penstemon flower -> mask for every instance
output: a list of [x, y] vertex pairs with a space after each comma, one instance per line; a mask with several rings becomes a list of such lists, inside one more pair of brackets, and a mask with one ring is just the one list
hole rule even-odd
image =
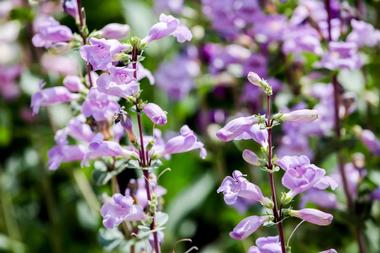
[[[239, 171], [234, 171], [232, 177], [227, 176], [216, 192], [223, 193], [226, 204], [235, 205], [240, 199], [248, 200], [250, 204], [260, 203], [266, 211], [266, 215], [255, 214], [244, 219], [234, 228], [230, 235], [233, 239], [240, 240], [245, 239], [265, 224], [276, 224], [278, 229], [278, 236], [263, 238], [259, 238], [256, 242], [257, 246], [249, 248], [250, 253], [278, 252], [285, 253], [290, 249], [289, 241], [286, 245], [283, 225], [285, 217], [295, 217], [314, 224], [324, 226], [329, 225], [332, 221], [333, 215], [314, 209], [292, 210], [290, 204], [296, 196], [311, 189], [321, 191], [330, 187], [335, 190], [337, 183], [330, 177], [325, 175], [326, 171], [312, 164], [307, 156], [284, 156], [278, 159], [273, 155], [272, 138], [272, 128], [283, 122], [304, 123], [318, 119], [318, 112], [314, 110], [299, 110], [283, 114], [278, 114], [271, 116], [271, 89], [269, 84], [255, 73], [251, 72], [248, 76], [250, 82], [264, 90], [267, 95], [267, 112], [265, 116], [251, 116], [234, 119], [215, 134], [221, 141], [229, 141], [242, 139], [254, 141], [261, 145], [262, 154], [258, 155], [247, 149], [243, 151], [243, 159], [251, 165], [262, 167], [268, 172], [272, 198], [265, 197], [259, 187], [251, 182]], [[282, 185], [290, 191], [281, 193], [281, 207], [277, 200], [274, 178], [279, 171], [278, 166], [285, 171], [282, 177]]]
[[[125, 241], [113, 246], [123, 248], [127, 244], [132, 253], [138, 246], [142, 251], [160, 253], [164, 235], [163, 230], [167, 217], [162, 211], [162, 203], [161, 199], [166, 192], [164, 188], [158, 185], [158, 178], [154, 173], [162, 165], [161, 158], [169, 159], [171, 155], [199, 149], [201, 158], [206, 158], [207, 153], [204, 145], [186, 124], [180, 130], [180, 134], [167, 140], [163, 139], [161, 132], [156, 126], [165, 125], [168, 119], [167, 113], [157, 104], [143, 101], [141, 97], [142, 90], [140, 86], [141, 79], [147, 78], [152, 85], [155, 78], [142, 64], [144, 49], [150, 43], [168, 36], [175, 36], [179, 42], [189, 41], [192, 37], [190, 30], [173, 16], [162, 14], [159, 22], [150, 29], [149, 35], [142, 39], [134, 37], [120, 41], [128, 36], [130, 29], [128, 25], [112, 23], [107, 25], [99, 31], [90, 33], [86, 27], [84, 10], [78, 1], [62, 0], [64, 11], [74, 17], [80, 32], [79, 36], [73, 34], [69, 28], [61, 25], [51, 17], [41, 17], [35, 25], [36, 33], [33, 38], [33, 44], [37, 47], [51, 48], [63, 44], [72, 45], [80, 43], [79, 53], [86, 64], [86, 74], [83, 79], [75, 75], [67, 75], [63, 81], [63, 85], [38, 90], [32, 97], [33, 112], [38, 113], [41, 106], [48, 106], [60, 103], [70, 103], [75, 117], [63, 128], [57, 131], [55, 138], [56, 144], [48, 152], [50, 170], [57, 170], [62, 163], [78, 161], [84, 166], [94, 168], [93, 177], [99, 185], [111, 183], [112, 197], [105, 197], [100, 212], [106, 229], [119, 229], [124, 233]], [[138, 177], [130, 179], [126, 185], [120, 185], [119, 174], [128, 169], [136, 169]], [[153, 135], [145, 135], [141, 119], [145, 116], [152, 121]], [[131, 118], [136, 115], [136, 122]], [[73, 43], [67, 44], [71, 39]]]

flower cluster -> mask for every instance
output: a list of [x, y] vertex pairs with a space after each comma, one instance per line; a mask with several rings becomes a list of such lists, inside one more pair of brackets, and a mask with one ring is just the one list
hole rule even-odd
[[[332, 177], [326, 176], [325, 170], [311, 163], [308, 157], [295, 155], [278, 157], [273, 156], [272, 137], [272, 127], [285, 122], [290, 122], [301, 125], [305, 123], [315, 121], [318, 117], [318, 111], [305, 109], [271, 115], [270, 106], [272, 93], [269, 84], [255, 73], [249, 73], [248, 80], [254, 85], [264, 90], [267, 95], [268, 110], [265, 116], [255, 115], [233, 119], [215, 134], [221, 141], [252, 140], [261, 146], [262, 154], [256, 154], [248, 149], [243, 151], [243, 159], [251, 165], [263, 168], [269, 175], [272, 194], [271, 198], [264, 196], [259, 187], [251, 182], [239, 171], [234, 171], [232, 177], [227, 176], [216, 192], [223, 193], [226, 204], [234, 206], [243, 202], [247, 205], [253, 205], [259, 203], [266, 211], [262, 214], [255, 215], [244, 218], [232, 231], [230, 235], [233, 239], [242, 240], [248, 237], [263, 225], [277, 224], [279, 236], [259, 238], [256, 242], [257, 246], [250, 247], [249, 252], [280, 252], [285, 253], [290, 246], [285, 244], [285, 237], [283, 229], [283, 222], [286, 217], [294, 217], [313, 224], [324, 226], [331, 224], [333, 216], [317, 209], [305, 208], [298, 210], [293, 210], [290, 204], [296, 196], [312, 189], [322, 191], [330, 187], [334, 190], [338, 185]], [[284, 170], [281, 181], [283, 186], [290, 191], [282, 192], [281, 203], [277, 203], [276, 191], [274, 177], [280, 169]]]
[[[87, 73], [83, 78], [79, 75], [65, 75], [62, 85], [45, 88], [42, 82], [38, 91], [33, 94], [31, 104], [34, 114], [38, 113], [42, 107], [47, 107], [56, 104], [69, 103], [75, 115], [64, 128], [57, 130], [55, 137], [55, 146], [48, 151], [49, 169], [54, 170], [58, 169], [62, 163], [80, 161], [82, 166], [90, 166], [94, 168], [94, 176], [100, 184], [112, 183], [113, 196], [105, 198], [101, 211], [104, 226], [109, 229], [118, 227], [129, 228], [123, 232], [126, 239], [134, 241], [136, 245], [152, 245], [144, 250], [159, 253], [163, 235], [161, 231], [164, 225], [158, 218], [166, 214], [161, 212], [161, 198], [167, 191], [158, 184], [155, 172], [161, 165], [161, 158], [169, 159], [171, 155], [198, 149], [203, 159], [207, 154], [203, 144], [192, 130], [186, 125], [181, 128], [179, 134], [170, 138], [164, 138], [157, 127], [168, 123], [167, 113], [156, 103], [142, 101], [140, 81], [145, 78], [154, 85], [154, 77], [142, 64], [144, 50], [151, 42], [173, 35], [181, 43], [191, 40], [192, 35], [189, 29], [177, 19], [170, 15], [162, 14], [158, 23], [152, 26], [146, 38], [131, 37], [121, 41], [127, 37], [130, 29], [128, 25], [112, 23], [97, 32], [88, 33], [79, 1], [63, 1], [64, 11], [76, 19], [80, 31], [79, 35], [73, 34], [69, 28], [60, 24], [53, 17], [40, 15], [35, 21], [33, 43], [35, 47], [54, 48], [65, 46], [80, 45], [79, 52], [86, 65]], [[135, 169], [139, 177], [131, 180], [124, 186], [118, 185], [118, 175], [128, 168]], [[142, 122], [143, 115], [150, 119], [153, 131], [153, 135], [145, 135]], [[136, 122], [131, 118], [136, 115]], [[122, 194], [121, 189], [126, 189]]]

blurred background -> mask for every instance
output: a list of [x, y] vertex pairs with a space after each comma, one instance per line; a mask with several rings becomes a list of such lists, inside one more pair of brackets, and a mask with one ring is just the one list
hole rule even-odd
[[[308, 98], [303, 91], [304, 83], [302, 77], [308, 73], [314, 60], [311, 54], [303, 66], [298, 65], [271, 47], [264, 49], [254, 44], [247, 35], [236, 37], [229, 34], [229, 23], [215, 25], [208, 8], [218, 0], [201, 1], [197, 0], [158, 1], [140, 0], [83, 0], [89, 30], [99, 29], [111, 22], [130, 24], [132, 34], [143, 37], [157, 20], [160, 12], [170, 13], [181, 18], [192, 28], [193, 42], [183, 46], [170, 39], [161, 41], [149, 47], [146, 53], [145, 67], [154, 73], [157, 84], [153, 86], [143, 82], [144, 98], [154, 101], [168, 112], [168, 125], [162, 129], [167, 132], [178, 131], [182, 125], [187, 124], [200, 136], [209, 153], [206, 160], [200, 160], [198, 154], [191, 152], [174, 156], [162, 166], [172, 169], [160, 178], [160, 184], [166, 188], [165, 209], [170, 218], [166, 228], [163, 252], [184, 252], [192, 246], [197, 246], [202, 253], [233, 252], [246, 252], [257, 237], [276, 233], [275, 227], [265, 227], [245, 241], [233, 241], [227, 234], [242, 218], [259, 211], [256, 206], [240, 211], [224, 204], [222, 195], [215, 193], [224, 177], [236, 169], [243, 171], [268, 194], [267, 175], [248, 166], [241, 158], [241, 152], [245, 147], [258, 148], [247, 142], [223, 143], [215, 139], [215, 131], [237, 112], [263, 113], [262, 93], [246, 85], [244, 68], [263, 69], [278, 93], [275, 109], [294, 106], [304, 101], [309, 105], [314, 105], [317, 101]], [[10, 1], [0, 0], [0, 218], [0, 252], [48, 252], [57, 253], [80, 252], [107, 252], [114, 241], [99, 237], [98, 232], [102, 226], [99, 211], [99, 196], [110, 191], [107, 187], [97, 185], [93, 177], [91, 167], [81, 168], [79, 163], [64, 163], [55, 173], [47, 170], [47, 152], [54, 144], [54, 131], [65, 126], [71, 116], [68, 107], [64, 105], [53, 106], [43, 110], [38, 116], [33, 116], [29, 107], [31, 94], [36, 91], [41, 80], [47, 80], [47, 86], [60, 84], [64, 75], [78, 71], [81, 67], [81, 60], [75, 53], [62, 57], [34, 48], [30, 42], [33, 35], [33, 19], [43, 1]], [[353, 93], [357, 110], [344, 120], [344, 126], [349, 128], [357, 124], [370, 129], [380, 136], [379, 111], [380, 55], [379, 47], [368, 49], [365, 68], [360, 71], [345, 73], [341, 78], [342, 85]], [[338, 252], [357, 253], [355, 242], [347, 225], [351, 218], [336, 210], [334, 223], [326, 228], [305, 223], [293, 237], [293, 252], [307, 253], [329, 248], [336, 248]], [[380, 252], [380, 203], [367, 200], [362, 203], [363, 214], [371, 218], [366, 221], [366, 232], [370, 252]], [[353, 138], [347, 141], [347, 149], [352, 153], [361, 153], [365, 155], [368, 174], [361, 190], [364, 194], [380, 183], [380, 159], [370, 154], [362, 144]], [[310, 137], [308, 141], [316, 164], [332, 173], [336, 166], [335, 150], [329, 138]], [[367, 15], [365, 19], [376, 27], [380, 27], [380, 1], [363, 1]], [[271, 1], [262, 1], [267, 3], [268, 11], [290, 17], [298, 1], [285, 1], [271, 5]], [[76, 31], [74, 19], [57, 10], [55, 17], [62, 23]], [[220, 16], [231, 14], [243, 1], [224, 1], [224, 12]], [[47, 13], [61, 8], [59, 1], [44, 1], [43, 7]], [[275, 128], [276, 147], [282, 145], [283, 129]], [[255, 55], [242, 65], [235, 59], [247, 53]], [[285, 227], [288, 235], [297, 222], [290, 219]], [[192, 243], [178, 241], [185, 238], [192, 238]], [[338, 191], [337, 196], [343, 202], [343, 194]], [[357, 1], [346, 2], [354, 6]], [[226, 49], [229, 44], [237, 46]]]

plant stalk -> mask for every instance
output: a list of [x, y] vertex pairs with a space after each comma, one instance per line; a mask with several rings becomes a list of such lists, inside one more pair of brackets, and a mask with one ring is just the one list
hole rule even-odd
[[268, 131], [268, 161], [267, 168], [270, 172], [269, 173], [269, 178], [271, 190], [273, 204], [273, 211], [275, 222], [276, 222], [279, 235], [281, 244], [281, 247], [282, 253], [286, 253], [285, 238], [283, 226], [281, 219], [281, 215], [278, 209], [275, 181], [274, 179], [273, 170], [272, 157], [273, 159], [272, 148], [272, 132], [271, 109], [271, 96], [267, 95], [267, 103], [266, 124]]

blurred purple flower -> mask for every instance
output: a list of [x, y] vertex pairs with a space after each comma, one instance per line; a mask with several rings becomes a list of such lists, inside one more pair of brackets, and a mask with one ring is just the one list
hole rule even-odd
[[63, 81], [63, 84], [69, 91], [74, 92], [79, 92], [85, 89], [85, 87], [82, 82], [80, 78], [78, 76], [68, 75], [70, 76], [66, 76]]
[[59, 167], [61, 163], [65, 162], [80, 161], [84, 159], [85, 154], [87, 150], [84, 145], [56, 145], [48, 151], [48, 164], [49, 170], [55, 170]]
[[153, 123], [157, 125], [165, 125], [167, 122], [167, 115], [166, 117], [167, 112], [162, 110], [157, 104], [152, 103], [148, 103], [143, 107], [143, 111], [146, 115], [149, 119], [150, 118]]
[[182, 54], [175, 57], [175, 58], [168, 62], [161, 64], [155, 75], [157, 81], [157, 85], [162, 89], [168, 94], [169, 99], [174, 100], [179, 100], [184, 99], [195, 85], [193, 78], [198, 75], [199, 71], [199, 67], [197, 63], [190, 57], [186, 55]]
[[107, 39], [122, 39], [128, 36], [130, 29], [129, 25], [116, 23], [109, 23], [100, 30], [102, 37], [106, 38]]
[[304, 52], [309, 52], [313, 53], [317, 55], [322, 55], [323, 51], [320, 42], [320, 36], [316, 30], [309, 26], [303, 25], [305, 26], [295, 27], [289, 30], [284, 36], [284, 40], [282, 50], [286, 54], [294, 54], [298, 55]]
[[36, 34], [32, 37], [32, 42], [35, 47], [42, 47], [49, 48], [58, 44], [63, 43], [70, 41], [73, 35], [70, 29], [66, 26], [60, 25], [58, 21], [56, 21], [53, 17], [45, 16], [40, 16], [35, 20], [34, 27]]
[[240, 171], [236, 170], [232, 173], [232, 177], [228, 175], [223, 181], [221, 185], [217, 190], [217, 194], [218, 193], [222, 192], [224, 196], [224, 200], [227, 205], [234, 205], [240, 199], [248, 200], [247, 201], [252, 204], [259, 202], [264, 205], [270, 205], [271, 200], [265, 197], [258, 186], [248, 181]]
[[352, 42], [333, 42], [335, 41], [329, 43], [329, 51], [324, 54], [320, 62], [316, 64], [316, 66], [332, 70], [343, 69], [359, 69], [362, 65], [362, 61], [358, 52], [356, 44]]
[[280, 243], [279, 236], [271, 236], [269, 237], [261, 237], [256, 240], [256, 246], [254, 246], [250, 247], [248, 253], [280, 253], [282, 252]]
[[[137, 200], [137, 203], [143, 208], [144, 208], [148, 206], [148, 201], [145, 186], [145, 179], [142, 177], [138, 179], [132, 179], [129, 181], [129, 185], [132, 185], [132, 190], [127, 188], [126, 193], [126, 194], [135, 196]], [[166, 192], [167, 192], [165, 188], [157, 184], [157, 179], [153, 176], [155, 175], [151, 175], [151, 177], [149, 181], [150, 185], [151, 192], [157, 197], [159, 198], [166, 194]]]
[[120, 108], [119, 104], [111, 97], [105, 94], [100, 92], [95, 88], [91, 88], [83, 104], [82, 109], [82, 113], [87, 117], [91, 116], [97, 121], [106, 121], [111, 120], [114, 114], [118, 112]]
[[143, 210], [141, 206], [134, 204], [134, 201], [132, 197], [127, 195], [125, 196], [119, 193], [115, 193], [110, 199], [106, 200], [101, 209], [101, 214], [103, 218], [103, 224], [106, 228], [111, 229], [118, 226], [120, 224], [125, 221], [139, 221], [144, 219], [145, 215]]
[[[344, 170], [346, 174], [350, 176], [348, 177], [347, 177], [348, 191], [352, 198], [355, 199], [358, 195], [357, 191], [357, 187], [360, 182], [365, 174], [367, 172], [364, 170], [360, 170], [357, 168], [351, 163], [348, 163], [344, 165]], [[342, 183], [341, 174], [337, 171], [336, 171], [333, 176], [334, 180], [340, 185], [342, 185]]]
[[65, 13], [69, 14], [70, 15], [74, 18], [77, 19], [78, 17], [78, 9], [77, 0], [61, 0], [62, 5]]
[[355, 43], [358, 47], [368, 46], [369, 47], [373, 47], [379, 44], [380, 42], [380, 31], [375, 29], [372, 25], [363, 21], [352, 19], [351, 22], [352, 29], [351, 33], [347, 36], [347, 41]]
[[373, 132], [367, 129], [363, 129], [365, 130], [361, 130], [359, 134], [359, 137], [361, 141], [368, 149], [370, 151], [375, 155], [380, 156], [380, 141], [375, 135]]
[[203, 160], [206, 157], [207, 153], [203, 143], [197, 140], [197, 137], [191, 129], [186, 125], [180, 128], [180, 135], [172, 138], [168, 140], [165, 146], [164, 154], [162, 155], [167, 155], [186, 152], [196, 149], [200, 149], [200, 155]]
[[331, 209], [337, 208], [337, 199], [335, 195], [335, 194], [321, 190], [314, 189], [310, 189], [303, 194], [301, 200], [300, 207], [303, 208], [308, 204], [306, 203], [313, 203], [320, 207], [324, 208]]
[[289, 213], [290, 216], [296, 217], [303, 220], [316, 225], [325, 226], [330, 225], [333, 219], [332, 215], [321, 211], [316, 209], [306, 208], [305, 209], [297, 210], [291, 210]]
[[191, 32], [185, 25], [181, 24], [179, 20], [170, 15], [161, 14], [159, 20], [160, 22], [152, 26], [149, 32], [149, 35], [142, 40], [143, 43], [148, 43], [152, 41], [161, 39], [168, 36], [172, 36], [176, 37], [177, 41], [181, 43], [185, 42], [186, 41], [190, 41], [192, 38], [192, 34]]
[[230, 234], [231, 237], [236, 240], [242, 240], [246, 238], [256, 231], [259, 227], [263, 225], [265, 222], [269, 220], [269, 216], [250, 216], [246, 218], [245, 218], [241, 221], [239, 223], [233, 230]]
[[284, 34], [286, 34], [288, 30], [288, 24], [287, 19], [285, 16], [277, 14], [272, 14], [270, 15], [257, 15], [254, 25], [252, 29], [252, 34], [257, 42], [267, 44], [273, 42], [277, 42], [282, 40]]
[[154, 11], [157, 13], [165, 13], [167, 12], [180, 13], [183, 8], [184, 0], [155, 0], [154, 3]]
[[372, 200], [375, 200], [380, 201], [380, 187], [379, 187], [373, 191], [371, 195]]
[[18, 78], [21, 73], [22, 68], [18, 65], [9, 66], [5, 66], [1, 65], [0, 68], [0, 93], [3, 98], [7, 100], [11, 100], [19, 96], [20, 92], [20, 90], [17, 84], [16, 83], [16, 78]]
[[67, 129], [67, 134], [68, 134], [74, 138], [79, 141], [87, 142], [87, 143], [92, 141], [96, 134], [92, 131], [91, 127], [85, 122], [86, 120], [84, 116], [83, 115], [79, 115], [71, 120], [68, 124]]

